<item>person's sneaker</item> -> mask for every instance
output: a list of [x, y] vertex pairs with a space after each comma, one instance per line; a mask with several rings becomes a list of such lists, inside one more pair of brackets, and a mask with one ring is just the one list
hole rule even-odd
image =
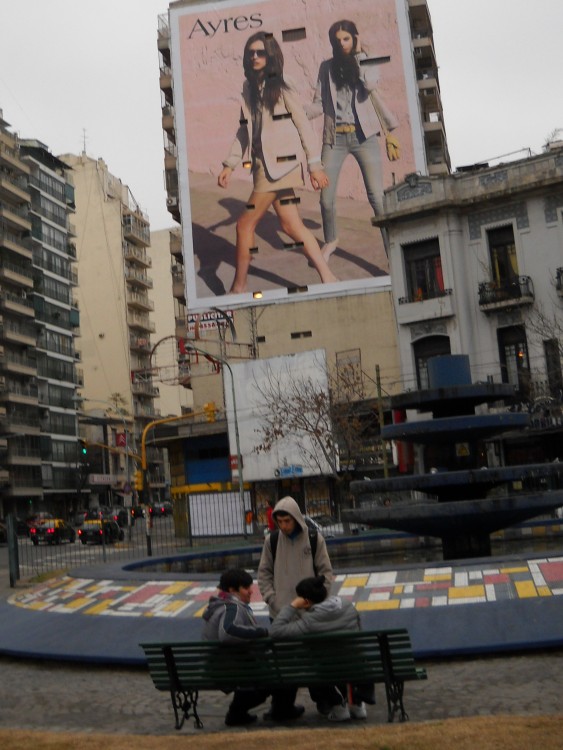
[[331, 710], [327, 715], [328, 721], [335, 722], [341, 722], [345, 721], [350, 720], [351, 716], [348, 706], [346, 704], [342, 705], [337, 705], [333, 706]]
[[225, 725], [230, 726], [243, 726], [248, 725], [257, 721], [257, 716], [246, 713], [234, 713], [228, 712], [225, 718]]
[[333, 706], [328, 703], [320, 701], [316, 703], [317, 710], [319, 714], [325, 717], [329, 714]]
[[366, 708], [363, 702], [357, 705], [351, 704], [349, 707], [349, 711], [352, 719], [367, 719], [367, 713]]
[[281, 710], [275, 710], [271, 709], [264, 714], [264, 719], [269, 720], [279, 721], [294, 720], [300, 717], [304, 714], [305, 710], [304, 706], [300, 705], [294, 705]]

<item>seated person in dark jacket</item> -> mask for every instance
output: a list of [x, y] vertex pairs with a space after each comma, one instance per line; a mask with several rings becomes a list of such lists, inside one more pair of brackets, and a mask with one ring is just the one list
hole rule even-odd
[[[249, 605], [251, 598], [253, 580], [251, 575], [243, 569], [229, 569], [221, 575], [218, 594], [211, 597], [203, 616], [203, 623], [202, 639], [231, 643], [235, 646], [249, 640], [268, 636], [267, 629], [259, 626]], [[257, 706], [266, 700], [271, 691], [252, 689], [234, 690], [234, 696], [226, 715], [225, 722], [226, 726], [239, 726], [255, 722], [257, 717], [248, 713], [248, 710]]]
[[[218, 594], [211, 597], [203, 616], [202, 640], [224, 641], [235, 646], [249, 640], [268, 636], [267, 629], [259, 626], [250, 607], [253, 581], [252, 577], [246, 570], [237, 568], [227, 570], [221, 575]], [[225, 719], [226, 726], [239, 726], [249, 724], [257, 720], [257, 716], [248, 713], [249, 709], [253, 708], [265, 701], [268, 696], [272, 694], [272, 708], [267, 717], [276, 720], [284, 720], [297, 718], [302, 715], [304, 709], [293, 705], [296, 691], [281, 690], [241, 689], [234, 691], [234, 696]]]
[[[351, 602], [338, 596], [328, 596], [325, 584], [325, 577], [321, 575], [303, 579], [296, 586], [297, 597], [293, 601], [282, 608], [270, 627], [270, 635], [274, 638], [294, 638], [305, 634], [322, 633], [333, 631], [361, 631], [360, 616]], [[346, 685], [310, 688], [311, 698], [316, 702], [319, 712], [326, 716], [329, 721], [339, 722], [351, 719], [363, 719], [368, 718], [364, 702], [353, 703], [353, 700], [348, 701], [350, 691]]]

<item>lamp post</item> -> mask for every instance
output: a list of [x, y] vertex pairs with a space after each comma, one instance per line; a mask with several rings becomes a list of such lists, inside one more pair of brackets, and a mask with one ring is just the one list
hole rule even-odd
[[228, 369], [231, 380], [231, 390], [233, 406], [233, 417], [238, 469], [239, 493], [244, 532], [244, 537], [247, 538], [244, 496], [244, 488], [242, 462], [236, 400], [236, 395], [234, 377], [231, 366], [226, 359], [218, 355], [210, 353], [195, 345], [190, 341], [186, 341], [185, 344], [186, 349], [194, 351], [203, 355], [211, 360], [215, 360], [219, 362]]

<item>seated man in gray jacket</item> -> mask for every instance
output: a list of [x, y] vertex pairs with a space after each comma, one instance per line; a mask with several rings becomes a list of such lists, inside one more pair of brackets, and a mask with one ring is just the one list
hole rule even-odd
[[[250, 604], [253, 581], [252, 576], [243, 569], [229, 569], [221, 575], [218, 594], [210, 597], [208, 605], [203, 615], [203, 623], [202, 639], [231, 643], [235, 646], [249, 640], [268, 636], [267, 629], [259, 626], [249, 605]], [[256, 715], [249, 714], [248, 710], [261, 704], [270, 695], [270, 691], [253, 689], [234, 690], [234, 696], [225, 718], [225, 725], [230, 726], [242, 726], [256, 721]]]

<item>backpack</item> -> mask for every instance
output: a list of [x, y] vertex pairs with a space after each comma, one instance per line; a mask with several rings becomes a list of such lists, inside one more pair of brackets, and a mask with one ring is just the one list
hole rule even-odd
[[[317, 571], [315, 563], [316, 552], [317, 550], [318, 535], [316, 530], [312, 529], [308, 529], [309, 539], [311, 547], [313, 562], [314, 574], [317, 575]], [[277, 547], [279, 538], [279, 529], [271, 532], [269, 536], [272, 556], [272, 564], [275, 563]]]

